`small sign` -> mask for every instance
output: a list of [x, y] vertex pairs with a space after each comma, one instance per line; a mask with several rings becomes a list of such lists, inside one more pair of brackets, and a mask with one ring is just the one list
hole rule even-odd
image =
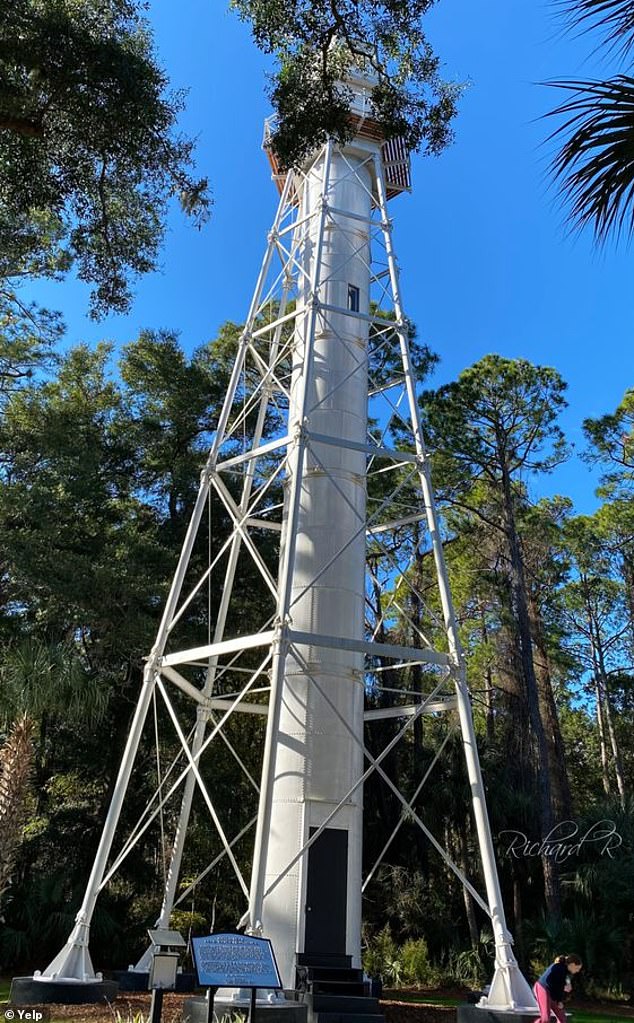
[[152, 958], [148, 981], [148, 990], [175, 990], [178, 964], [178, 955], [175, 953], [155, 953]]
[[163, 929], [149, 929], [148, 934], [153, 945], [165, 948], [171, 947], [174, 948], [186, 948], [186, 943], [181, 934], [175, 930]]
[[199, 985], [212, 988], [225, 987], [263, 988], [282, 989], [282, 984], [270, 940], [239, 934], [230, 934], [224, 933], [191, 939]]

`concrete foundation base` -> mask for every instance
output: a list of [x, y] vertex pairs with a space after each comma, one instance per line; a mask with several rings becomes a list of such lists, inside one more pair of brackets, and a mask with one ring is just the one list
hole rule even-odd
[[[258, 1001], [256, 1007], [256, 1022], [263, 1023], [307, 1023], [307, 1005], [301, 1002], [288, 999], [284, 1001], [278, 1000], [272, 1003]], [[184, 1001], [182, 1016], [183, 1023], [207, 1023], [207, 999], [203, 997], [193, 997]], [[223, 1001], [215, 998], [214, 1003], [214, 1016], [217, 1022], [228, 1015], [239, 1014], [244, 1017], [249, 1014], [249, 1002]]]
[[73, 1004], [94, 1004], [114, 1001], [118, 991], [118, 982], [108, 980], [84, 982], [42, 981], [29, 976], [12, 978], [9, 1000], [12, 1005]]
[[474, 1004], [465, 1004], [457, 1007], [457, 1023], [533, 1023], [538, 1015], [537, 1010], [531, 1013], [493, 1010], [485, 1007], [481, 1008]]

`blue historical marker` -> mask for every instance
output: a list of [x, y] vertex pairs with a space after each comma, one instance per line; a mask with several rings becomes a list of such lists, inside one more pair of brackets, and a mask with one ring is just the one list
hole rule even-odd
[[195, 964], [200, 986], [215, 988], [228, 987], [281, 989], [282, 985], [271, 942], [267, 939], [237, 934], [222, 933], [192, 939]]

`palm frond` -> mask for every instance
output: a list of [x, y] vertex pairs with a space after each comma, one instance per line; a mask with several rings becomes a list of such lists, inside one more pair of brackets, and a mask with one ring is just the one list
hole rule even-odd
[[583, 32], [597, 30], [603, 32], [606, 42], [610, 48], [615, 49], [625, 57], [634, 47], [634, 3], [630, 0], [557, 0], [557, 4], [562, 10], [565, 18], [571, 25], [579, 27]]
[[634, 78], [619, 76], [606, 81], [564, 81], [546, 83], [551, 86], [571, 91], [574, 96], [550, 112], [548, 116], [563, 116], [565, 122], [550, 135], [549, 140], [568, 137], [553, 161], [552, 168], [562, 196], [571, 206], [571, 222], [578, 228], [592, 226], [597, 241], [604, 242], [611, 233], [631, 235], [634, 231]]
[[83, 722], [89, 727], [98, 725], [105, 715], [111, 692], [108, 680], [89, 671], [75, 646], [69, 643], [47, 644], [32, 637], [26, 637], [5, 649], [0, 667], [0, 690], [3, 694], [0, 709], [0, 724], [12, 720], [16, 715], [27, 712], [36, 719], [43, 713], [59, 714], [69, 723]]

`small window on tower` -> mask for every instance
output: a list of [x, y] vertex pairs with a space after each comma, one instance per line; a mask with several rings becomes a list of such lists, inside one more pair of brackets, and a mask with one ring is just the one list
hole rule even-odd
[[348, 309], [353, 312], [359, 312], [360, 304], [360, 297], [359, 288], [349, 283], [348, 288]]

